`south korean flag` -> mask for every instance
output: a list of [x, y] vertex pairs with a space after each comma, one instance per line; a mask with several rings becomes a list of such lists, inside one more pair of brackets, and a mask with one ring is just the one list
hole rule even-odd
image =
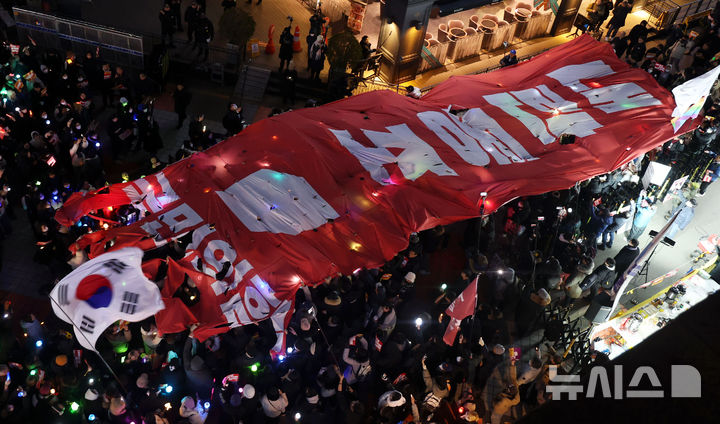
[[143, 251], [138, 248], [131, 247], [117, 250], [99, 256], [81, 265], [68, 275], [55, 286], [50, 295], [54, 312], [60, 318], [74, 326], [76, 337], [83, 347], [93, 350], [98, 338], [109, 325], [118, 320], [134, 322], [140, 321], [165, 308], [159, 288], [144, 276], [141, 266]]

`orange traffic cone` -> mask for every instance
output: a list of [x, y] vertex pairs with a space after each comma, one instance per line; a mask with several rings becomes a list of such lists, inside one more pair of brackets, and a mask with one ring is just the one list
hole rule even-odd
[[298, 52], [302, 51], [302, 49], [300, 41], [300, 29], [297, 25], [295, 31], [294, 35], [293, 50], [294, 52]]
[[326, 16], [324, 19], [324, 23], [321, 30], [323, 37], [324, 35], [324, 39], [326, 46], [328, 43], [328, 35], [330, 24], [330, 18]]
[[266, 46], [265, 53], [268, 54], [274, 54], [275, 52], [275, 47], [273, 42], [273, 38], [275, 26], [271, 25], [269, 28], [268, 35], [268, 42]]

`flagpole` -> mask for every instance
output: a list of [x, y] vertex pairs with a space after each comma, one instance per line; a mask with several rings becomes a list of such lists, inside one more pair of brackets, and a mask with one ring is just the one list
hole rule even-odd
[[470, 343], [472, 346], [476, 325], [476, 314], [478, 309], [479, 293], [479, 274], [475, 279], [475, 302], [472, 319], [470, 339]]
[[[76, 338], [78, 333], [82, 336], [89, 345], [93, 347], [92, 351], [95, 352], [119, 385], [123, 395], [127, 395], [127, 391], [117, 375], [106, 361], [98, 351], [94, 348], [94, 344], [88, 339], [82, 331], [74, 331]], [[79, 328], [70, 317], [55, 300], [52, 296], [48, 296], [51, 300], [63, 314], [68, 320], [75, 329], [79, 329]]]
[[[474, 336], [476, 324], [476, 315], [478, 307], [479, 291], [479, 273], [475, 279], [475, 303], [473, 311], [471, 329], [470, 340], [471, 344]], [[479, 253], [481, 234], [482, 232], [484, 213], [487, 196], [487, 192], [482, 192], [481, 195], [480, 213], [478, 233], [478, 238], [476, 246]]]

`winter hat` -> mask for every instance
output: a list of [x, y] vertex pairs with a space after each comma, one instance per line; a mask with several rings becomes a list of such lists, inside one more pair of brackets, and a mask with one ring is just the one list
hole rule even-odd
[[470, 422], [478, 422], [480, 421], [478, 413], [474, 411], [470, 411], [463, 417], [465, 421]]
[[537, 293], [540, 298], [540, 300], [541, 298], [545, 304], [546, 302], [546, 304], [551, 302], [551, 297], [547, 291], [543, 288], [541, 288]]
[[181, 403], [183, 407], [187, 410], [191, 410], [195, 409], [195, 399], [190, 396], [186, 396], [182, 398]]
[[200, 356], [196, 356], [192, 358], [190, 365], [191, 370], [196, 371], [202, 370], [204, 365], [204, 361]]
[[121, 397], [113, 397], [111, 400], [109, 410], [110, 414], [117, 416], [123, 415], [126, 411], [126, 405], [125, 400]]
[[319, 401], [319, 396], [317, 392], [314, 388], [310, 387], [308, 387], [305, 391], [305, 397], [309, 404], [317, 404]]
[[42, 384], [39, 389], [39, 392], [41, 396], [46, 396], [50, 394], [51, 388], [49, 384], [45, 383], [46, 384]]
[[341, 299], [339, 295], [336, 291], [333, 291], [328, 294], [324, 299], [324, 303], [329, 306], [339, 306], [341, 303]]
[[311, 324], [309, 319], [305, 317], [302, 317], [300, 321], [300, 326], [302, 331], [309, 331], [311, 327]]
[[230, 398], [230, 402], [231, 406], [236, 407], [238, 407], [241, 403], [242, 399], [242, 395], [238, 394], [240, 393], [234, 393]]
[[496, 355], [503, 355], [505, 351], [505, 350], [504, 346], [500, 344], [496, 344], [493, 348], [493, 353]]
[[99, 394], [97, 390], [93, 388], [88, 388], [84, 395], [85, 400], [93, 401], [97, 400], [99, 396]]
[[66, 365], [68, 360], [66, 355], [57, 355], [55, 358], [55, 364], [60, 367], [62, 367]]
[[408, 282], [411, 283], [414, 283], [416, 278], [416, 276], [414, 272], [409, 272], [405, 275], [404, 279]]
[[254, 398], [255, 394], [255, 387], [250, 384], [246, 384], [243, 388], [243, 397], [250, 399]]
[[148, 388], [149, 379], [147, 373], [143, 373], [137, 378], [136, 382], [136, 386], [139, 388], [144, 389]]

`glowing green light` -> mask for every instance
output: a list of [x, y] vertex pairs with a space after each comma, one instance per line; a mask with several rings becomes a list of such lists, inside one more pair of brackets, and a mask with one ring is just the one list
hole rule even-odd
[[37, 374], [37, 370], [35, 369], [34, 369], [30, 371], [30, 375], [33, 376], [35, 376]]
[[273, 178], [279, 181], [283, 180], [284, 178], [284, 174], [278, 172], [274, 172], [272, 176], [273, 176]]
[[255, 363], [250, 366], [250, 369], [252, 373], [257, 373], [259, 369], [259, 363]]
[[76, 402], [72, 402], [70, 405], [70, 412], [73, 413], [77, 413], [80, 407], [80, 405]]

